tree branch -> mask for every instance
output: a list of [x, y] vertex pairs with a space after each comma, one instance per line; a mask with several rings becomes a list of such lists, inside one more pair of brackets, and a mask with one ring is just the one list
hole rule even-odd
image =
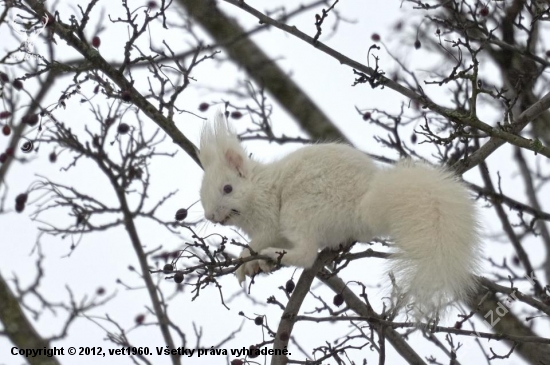
[[[332, 276], [326, 271], [317, 274], [317, 278], [330, 287], [333, 292], [341, 294], [344, 298], [347, 305], [360, 316], [381, 319], [377, 314], [351, 291], [341, 279], [336, 276]], [[397, 332], [393, 328], [389, 328], [378, 323], [373, 323], [372, 326], [381, 337], [383, 335], [399, 354], [411, 365], [425, 365], [425, 362], [405, 340], [402, 335]]]
[[[41, 349], [49, 347], [49, 343], [40, 336], [26, 317], [18, 301], [11, 291], [1, 275], [0, 276], [0, 319], [4, 328], [4, 332], [13, 344], [17, 347], [23, 349]], [[45, 355], [40, 355], [35, 357], [27, 357], [26, 360], [32, 365], [61, 365], [56, 357], [49, 357]]]
[[[59, 21], [55, 21], [52, 25], [52, 30], [70, 46], [80, 53], [85, 59], [94, 65], [108, 76], [121, 90], [130, 92], [131, 96], [131, 102], [142, 111], [172, 138], [174, 142], [180, 147], [201, 167], [198, 157], [198, 149], [176, 126], [173, 120], [166, 117], [133, 87], [133, 84], [126, 79], [123, 73], [113, 67], [102, 57], [100, 53], [86, 42], [79, 39], [74, 33], [72, 28]], [[53, 16], [44, 8], [44, 2], [37, 0], [25, 0], [38, 15], [40, 17], [46, 14]]]
[[249, 38], [241, 36], [247, 33], [235, 20], [231, 19], [218, 9], [215, 1], [209, 0], [198, 1], [192, 0], [177, 0], [195, 20], [201, 24], [204, 28], [217, 43], [225, 48], [234, 62], [243, 67], [248, 74], [260, 85], [264, 86], [273, 96], [295, 119], [306, 132], [315, 140], [324, 140], [348, 142], [346, 137], [342, 133], [330, 120], [313, 100], [271, 59]]
[[418, 94], [412, 90], [401, 85], [379, 74], [372, 68], [362, 64], [349, 58], [320, 42], [316, 41], [311, 37], [297, 29], [296, 27], [281, 23], [269, 17], [248, 5], [244, 2], [237, 0], [224, 0], [224, 1], [240, 8], [258, 18], [261, 22], [269, 24], [290, 34], [314, 46], [321, 51], [336, 59], [342, 64], [349, 66], [370, 76], [376, 78], [377, 84], [392, 89], [409, 98], [417, 101], [423, 106], [437, 113], [454, 122], [474, 127], [486, 133], [490, 136], [502, 139], [510, 143], [535, 152], [550, 158], [550, 148], [543, 146], [539, 141], [533, 141], [512, 133], [502, 127], [496, 128], [489, 125], [483, 122], [476, 117], [443, 107], [429, 100], [427, 96]]
[[[318, 272], [323, 266], [337, 257], [339, 253], [329, 250], [324, 250], [318, 256], [312, 267], [303, 271], [293, 292], [280, 320], [273, 347], [274, 350], [281, 350], [288, 345], [295, 322], [295, 318], [298, 314], [304, 299], [309, 292], [312, 283]], [[282, 355], [272, 355], [271, 365], [286, 365], [288, 360], [286, 356]]]

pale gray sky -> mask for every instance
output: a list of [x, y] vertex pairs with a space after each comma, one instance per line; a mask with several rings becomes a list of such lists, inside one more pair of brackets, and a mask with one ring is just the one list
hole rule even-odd
[[[85, 235], [70, 258], [63, 257], [69, 252], [70, 238], [42, 236], [41, 245], [45, 257], [41, 293], [51, 301], [65, 301], [69, 299], [66, 286], [70, 287], [77, 299], [93, 295], [97, 287], [105, 288], [108, 294], [117, 293], [112, 301], [88, 314], [102, 316], [107, 313], [126, 329], [132, 328], [136, 315], [146, 312], [151, 303], [144, 289], [128, 290], [114, 282], [118, 279], [131, 286], [143, 286], [140, 278], [128, 269], [128, 265], [139, 266], [125, 230], [118, 227], [107, 232]], [[358, 148], [375, 154], [388, 154], [372, 138], [379, 130], [361, 119], [354, 108], [380, 108], [388, 111], [397, 110], [404, 98], [389, 89], [372, 89], [366, 85], [351, 87], [354, 78], [351, 70], [305, 43], [276, 29], [254, 35], [254, 40], [288, 72], [293, 78], [321, 107]], [[188, 348], [196, 345], [192, 324], [202, 327], [201, 346], [208, 347], [217, 343], [242, 324], [242, 331], [223, 348], [240, 348], [262, 340], [262, 329], [237, 314], [242, 310], [249, 316], [265, 314], [271, 327], [276, 328], [281, 310], [263, 304], [270, 294], [285, 302], [283, 292], [276, 288], [289, 280], [294, 268], [284, 268], [271, 275], [258, 278], [252, 292], [258, 303], [254, 305], [241, 295], [229, 303], [229, 311], [221, 305], [217, 288], [208, 286], [194, 302], [188, 291], [170, 302], [170, 316], [187, 334]], [[401, 58], [422, 77], [428, 63], [438, 62], [422, 50], [417, 51], [409, 44], [399, 44], [393, 25], [401, 16], [418, 16], [407, 4], [400, 9], [400, 1], [370, 0], [340, 1], [337, 7], [343, 16], [357, 22], [341, 24], [336, 34], [327, 40], [328, 45], [356, 60], [365, 62], [372, 32], [379, 33], [392, 52]], [[7, 178], [7, 207], [12, 208], [14, 195], [26, 190], [41, 174], [59, 183], [65, 183], [114, 205], [116, 201], [108, 181], [91, 162], [83, 161], [67, 172], [59, 170], [72, 161], [67, 154], [61, 154], [54, 165], [47, 160], [52, 147], [45, 145], [30, 163], [13, 164]], [[30, 220], [29, 215], [36, 207], [31, 205], [21, 214], [3, 214], [0, 219], [0, 272], [7, 279], [17, 276], [22, 286], [29, 285], [36, 273], [36, 253], [32, 253], [41, 223]], [[171, 191], [180, 190], [158, 213], [161, 218], [170, 219], [178, 208], [187, 206], [197, 200], [202, 172], [182, 150], [174, 158], [156, 158], [151, 167], [153, 189], [150, 198], [150, 206]], [[180, 106], [196, 113], [200, 102], [215, 102], [223, 98], [241, 106], [248, 102], [207, 89], [227, 90], [246, 79], [245, 74], [227, 62], [206, 62], [196, 69], [197, 86], [185, 92]], [[100, 346], [105, 349], [117, 347], [105, 340], [105, 332], [89, 320], [81, 318], [72, 325], [67, 338], [51, 344], [57, 346]], [[350, 330], [346, 325], [327, 324], [311, 325], [299, 323], [293, 333], [304, 348], [309, 349]], [[140, 219], [138, 230], [148, 250], [161, 245], [168, 250], [175, 250], [190, 237], [184, 230], [180, 239], [153, 222]], [[342, 275], [344, 280], [362, 280], [374, 286], [383, 278], [383, 267], [378, 259], [355, 262]], [[120, 60], [127, 32], [121, 23], [112, 28], [104, 19], [109, 28], [102, 34], [101, 54], [109, 61]], [[487, 160], [499, 168], [508, 194], [523, 200], [523, 190], [518, 179], [513, 179], [507, 163], [512, 157], [510, 148], [502, 148]], [[57, 110], [56, 117], [79, 130], [88, 123], [97, 128], [86, 105], [70, 100], [65, 110]], [[142, 326], [131, 330], [129, 336], [135, 346], [148, 346], [151, 350], [164, 344], [157, 326]], [[176, 50], [188, 49], [188, 41], [178, 29], [162, 30], [158, 25], [152, 31], [153, 43], [160, 48], [163, 38]], [[101, 358], [90, 356], [59, 356], [61, 364], [132, 364], [129, 358], [108, 355]], [[34, 325], [43, 337], [59, 333], [66, 313], [58, 315], [46, 311]], [[249, 144], [249, 150], [262, 159], [273, 159], [299, 146], [281, 146], [255, 142]], [[273, 124], [276, 132], [292, 136], [301, 133], [285, 112], [274, 102]], [[464, 344], [458, 355], [463, 364], [478, 363], [484, 358], [473, 338], [456, 337]], [[195, 143], [202, 121], [188, 113], [176, 117], [177, 126]], [[120, 2], [102, 1], [92, 13], [90, 31], [94, 29], [102, 8], [114, 18], [122, 13]], [[415, 333], [409, 341], [424, 356], [433, 355], [446, 362], [444, 354]], [[511, 245], [486, 240], [485, 252], [497, 260], [512, 256]], [[0, 336], [0, 364], [12, 365], [24, 363], [23, 359], [8, 353], [13, 344]], [[220, 7], [236, 17], [247, 27], [255, 26], [258, 20], [221, 0]], [[56, 7], [65, 22], [76, 11], [76, 4], [85, 5], [88, 1], [60, 1]], [[314, 34], [313, 15], [312, 11], [289, 22], [309, 34]], [[487, 235], [500, 231], [500, 224], [488, 209], [483, 209], [483, 226]], [[8, 27], [4, 23], [0, 28], [1, 52], [13, 47], [14, 43]], [[73, 221], [68, 215], [56, 210], [40, 219], [62, 225]], [[248, 1], [259, 9], [284, 5], [290, 10], [296, 2], [288, 0], [274, 2]], [[221, 279], [226, 298], [240, 290], [235, 277]], [[225, 364], [225, 358], [190, 357], [185, 364]], [[80, 58], [61, 41], [57, 41], [58, 54], [65, 60]], [[61, 89], [71, 82], [67, 77], [58, 81], [48, 100], [55, 103]], [[370, 289], [371, 302], [379, 311], [383, 290]], [[404, 361], [388, 345], [387, 364], [400, 364]], [[383, 48], [379, 53], [384, 70], [394, 69], [390, 58]], [[526, 249], [542, 262], [544, 252], [538, 242]], [[146, 90], [145, 73], [138, 71], [134, 73], [139, 90]], [[236, 236], [230, 229], [210, 226], [198, 228], [201, 233], [211, 230]], [[319, 304], [309, 295], [302, 309], [311, 311]], [[199, 203], [191, 209], [190, 220], [201, 218], [202, 212]], [[156, 365], [169, 364], [169, 358], [156, 356], [149, 358]], [[160, 148], [170, 153], [178, 149], [168, 139]], [[498, 364], [522, 364], [515, 354]], [[328, 299], [334, 295], [318, 284], [317, 293]], [[2, 67], [11, 77], [22, 75], [20, 69]], [[250, 125], [246, 117], [234, 124], [239, 131]], [[175, 284], [168, 282], [161, 285], [167, 296], [171, 294]], [[365, 348], [362, 355], [374, 362], [378, 355]], [[500, 353], [506, 353], [504, 344], [493, 342], [491, 346]], [[473, 182], [480, 181], [475, 170], [464, 177]], [[83, 95], [92, 96], [92, 84], [83, 86]], [[0, 135], [0, 150], [9, 140]], [[156, 127], [146, 120], [146, 130], [150, 132]], [[41, 38], [36, 45], [37, 50], [44, 50]], [[486, 70], [490, 77], [498, 78], [494, 71]], [[27, 82], [24, 87], [33, 90], [33, 82]], [[153, 316], [148, 313], [145, 322], [149, 323]], [[38, 309], [39, 302], [27, 303]], [[488, 111], [487, 122], [495, 116]], [[545, 208], [550, 210], [550, 201], [545, 201]], [[98, 320], [101, 324], [113, 329], [108, 323]], [[481, 323], [477, 329], [488, 331]], [[39, 195], [31, 195], [30, 201], [37, 199]], [[212, 116], [212, 109], [203, 115]], [[138, 125], [130, 119], [129, 125]]]

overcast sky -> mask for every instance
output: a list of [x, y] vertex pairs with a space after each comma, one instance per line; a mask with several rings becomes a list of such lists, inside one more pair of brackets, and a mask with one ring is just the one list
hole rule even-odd
[[[77, 299], [93, 296], [97, 288], [105, 288], [108, 295], [116, 293], [115, 299], [88, 314], [102, 317], [107, 313], [129, 332], [134, 346], [165, 346], [157, 326], [134, 327], [135, 316], [147, 312], [145, 323], [152, 323], [153, 317], [148, 311], [150, 301], [139, 276], [128, 269], [129, 265], [139, 267], [126, 231], [121, 227], [106, 232], [83, 236], [69, 259], [71, 238], [44, 235], [40, 239], [42, 251], [45, 257], [41, 291], [50, 301], [69, 301], [67, 286]], [[350, 69], [301, 41], [276, 29], [256, 34], [253, 39], [286, 70], [358, 148], [368, 152], [396, 158], [396, 154], [383, 149], [373, 138], [380, 130], [362, 120], [355, 108], [377, 108], [395, 112], [406, 99], [388, 89], [372, 89], [366, 85], [351, 87], [354, 77]], [[218, 290], [212, 286], [207, 288], [192, 302], [192, 294], [180, 295], [170, 302], [169, 316], [187, 333], [188, 347], [196, 347], [193, 323], [202, 330], [200, 347], [211, 347], [242, 325], [242, 331], [222, 348], [238, 348], [259, 342], [265, 335], [258, 326], [238, 315], [241, 310], [249, 316], [266, 315], [271, 328], [276, 328], [281, 311], [264, 303], [271, 294], [284, 302], [284, 293], [277, 288], [292, 276], [295, 268], [284, 268], [271, 275], [259, 277], [252, 290], [256, 304], [240, 295], [228, 301], [229, 311], [221, 305]], [[378, 33], [393, 53], [401, 58], [422, 77], [426, 76], [422, 71], [438, 60], [412, 48], [414, 37], [403, 43], [402, 36], [415, 30], [406, 28], [397, 33], [394, 26], [400, 17], [418, 16], [409, 5], [400, 6], [400, 1], [374, 0], [346, 0], [337, 5], [341, 15], [353, 22], [341, 22], [335, 34], [321, 39], [337, 50], [358, 61], [365, 63], [372, 33]], [[74, 169], [60, 171], [72, 161], [67, 153], [61, 154], [54, 165], [47, 160], [53, 146], [44, 145], [29, 163], [12, 165], [7, 178], [7, 207], [13, 210], [13, 198], [44, 176], [60, 183], [64, 183], [113, 205], [117, 203], [109, 182], [90, 161], [80, 161]], [[29, 218], [37, 206], [30, 204], [23, 213], [8, 212], [0, 217], [0, 272], [6, 280], [17, 276], [22, 286], [28, 285], [35, 278], [37, 254], [33, 252], [40, 228], [47, 225]], [[192, 159], [168, 140], [159, 149], [168, 152], [178, 151], [175, 157], [157, 157], [151, 165], [152, 183], [149, 206], [153, 206], [160, 198], [175, 190], [180, 191], [157, 212], [162, 219], [171, 219], [177, 209], [188, 206], [197, 200], [202, 173]], [[197, 106], [202, 102], [215, 103], [223, 99], [242, 106], [249, 102], [223, 92], [248, 79], [243, 72], [228, 62], [208, 61], [196, 69], [194, 86], [186, 91], [179, 105], [206, 118], [212, 116], [214, 108], [200, 114]], [[66, 339], [56, 342], [52, 346], [100, 346], [105, 349], [117, 347], [105, 339], [105, 332], [97, 323], [114, 330], [106, 321], [81, 318], [72, 325]], [[156, 223], [140, 219], [138, 229], [147, 251], [160, 246], [172, 252], [191, 239], [185, 230], [178, 238]], [[326, 324], [310, 325], [299, 323], [292, 334], [306, 350], [351, 331], [347, 325]], [[354, 263], [342, 275], [344, 280], [362, 280], [373, 287], [369, 293], [376, 298], [387, 292], [376, 288], [383, 280], [383, 268], [381, 260], [369, 259]], [[123, 46], [128, 36], [122, 23], [114, 26], [104, 19], [107, 30], [99, 34], [102, 41], [99, 51], [109, 61], [121, 60]], [[67, 109], [56, 111], [56, 117], [79, 130], [86, 124], [98, 129], [87, 106], [78, 103], [78, 99], [67, 103]], [[511, 155], [511, 148], [502, 148], [487, 160], [500, 168], [509, 195], [522, 200], [523, 190], [518, 179], [513, 179], [507, 168]], [[176, 50], [188, 50], [190, 38], [184, 37], [179, 29], [162, 30], [158, 25], [151, 32], [154, 44], [160, 47], [163, 38]], [[52, 313], [46, 310], [34, 325], [43, 337], [59, 334], [66, 312]], [[292, 136], [305, 135], [281, 108], [270, 98], [274, 108], [272, 119], [275, 132]], [[298, 145], [281, 146], [251, 141], [247, 149], [263, 160], [270, 160], [287, 153]], [[185, 112], [175, 118], [177, 125], [186, 136], [196, 143], [203, 120]], [[62, 364], [132, 364], [131, 359], [122, 357], [58, 357]], [[102, 9], [114, 18], [123, 12], [119, 1], [101, 1], [92, 13], [88, 36], [92, 36]], [[459, 337], [464, 344], [458, 355], [463, 364], [478, 363], [483, 357], [475, 340]], [[494, 238], [486, 239], [485, 252], [497, 261], [513, 254], [511, 245], [499, 243]], [[447, 361], [443, 353], [415, 334], [410, 341], [423, 357], [432, 354], [442, 361]], [[0, 365], [22, 364], [24, 359], [9, 353], [12, 343], [0, 336]], [[221, 0], [220, 7], [237, 18], [247, 29], [256, 26], [258, 20]], [[310, 35], [314, 35], [313, 10], [288, 22]], [[67, 211], [55, 210], [39, 218], [62, 227], [73, 222]], [[491, 236], [501, 228], [490, 210], [481, 207], [485, 236]], [[67, 21], [78, 5], [86, 6], [87, 1], [60, 1], [57, 7], [62, 20]], [[0, 54], [16, 44], [7, 25], [3, 23], [0, 27]], [[233, 275], [221, 279], [226, 299], [241, 290]], [[294, 1], [265, 2], [256, 0], [247, 2], [263, 11], [267, 4], [294, 9]], [[190, 357], [185, 364], [222, 364], [227, 360], [220, 358]], [[536, 265], [543, 261], [544, 251], [538, 242], [527, 249]], [[55, 103], [61, 90], [72, 81], [68, 78], [60, 78], [47, 101]], [[81, 57], [58, 40], [61, 60], [73, 60]], [[196, 229], [201, 233], [214, 231], [238, 237], [231, 229], [200, 225]], [[390, 71], [396, 67], [383, 48], [378, 54], [385, 69]], [[330, 302], [334, 294], [315, 282], [316, 292]], [[134, 74], [139, 90], [145, 91], [147, 86], [143, 71]], [[393, 350], [388, 349], [387, 364], [399, 364], [404, 362]], [[320, 304], [309, 295], [301, 309], [311, 311]], [[202, 211], [199, 203], [190, 210], [190, 221], [201, 219]], [[246, 117], [234, 123], [241, 132], [251, 125]], [[173, 282], [164, 282], [161, 286], [167, 296], [176, 288]], [[22, 75], [22, 69], [0, 67], [12, 77]], [[514, 355], [498, 364], [522, 364], [521, 360]], [[168, 357], [151, 358], [155, 365], [170, 364]], [[480, 182], [475, 170], [463, 176], [469, 181]], [[85, 84], [81, 93], [92, 96], [94, 84]], [[363, 356], [376, 362], [377, 354], [365, 348]], [[504, 354], [507, 347], [493, 341], [494, 350]], [[152, 133], [156, 126], [146, 119], [145, 131]], [[485, 116], [491, 124], [496, 118], [488, 108]], [[0, 135], [0, 149], [4, 149], [8, 139]], [[135, 289], [131, 291], [116, 282], [117, 278]], [[36, 41], [37, 51], [44, 50], [43, 40]], [[485, 74], [489, 77], [499, 77], [489, 68]], [[380, 311], [380, 299], [370, 301]], [[39, 302], [30, 300], [28, 304], [39, 309]], [[41, 198], [37, 194], [30, 197], [31, 203]], [[128, 123], [134, 127], [138, 124], [129, 117]], [[27, 82], [26, 87], [31, 90], [35, 82]], [[478, 330], [488, 331], [480, 322]], [[222, 48], [219, 60], [226, 57]], [[379, 244], [373, 249], [384, 250]], [[299, 278], [300, 269], [293, 277]]]

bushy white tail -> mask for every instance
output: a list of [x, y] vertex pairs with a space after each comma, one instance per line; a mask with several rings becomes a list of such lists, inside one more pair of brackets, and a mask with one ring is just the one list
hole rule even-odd
[[478, 270], [480, 260], [479, 229], [476, 217], [476, 211], [466, 189], [451, 172], [407, 161], [399, 163], [395, 168], [378, 172], [372, 182], [371, 188], [362, 203], [362, 208], [369, 212], [366, 218], [370, 226], [375, 228], [375, 235], [390, 236], [395, 240], [396, 250], [390, 263], [390, 269], [395, 276], [399, 295], [398, 305], [413, 304], [415, 319], [430, 318], [438, 315], [449, 302], [466, 298], [472, 291], [476, 283], [474, 275]]

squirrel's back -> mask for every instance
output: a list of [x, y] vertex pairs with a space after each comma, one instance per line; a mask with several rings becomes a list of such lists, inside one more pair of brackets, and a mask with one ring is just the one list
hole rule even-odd
[[277, 185], [280, 190], [280, 225], [284, 235], [288, 235], [292, 241], [294, 234], [289, 231], [301, 231], [300, 237], [307, 236], [317, 243], [311, 250], [321, 249], [325, 247], [337, 247], [341, 244], [359, 239], [366, 227], [359, 219], [357, 212], [357, 204], [369, 189], [369, 182], [378, 170], [371, 159], [364, 153], [347, 145], [333, 143], [308, 146], [300, 149], [271, 164], [265, 172], [266, 176], [277, 176]]

